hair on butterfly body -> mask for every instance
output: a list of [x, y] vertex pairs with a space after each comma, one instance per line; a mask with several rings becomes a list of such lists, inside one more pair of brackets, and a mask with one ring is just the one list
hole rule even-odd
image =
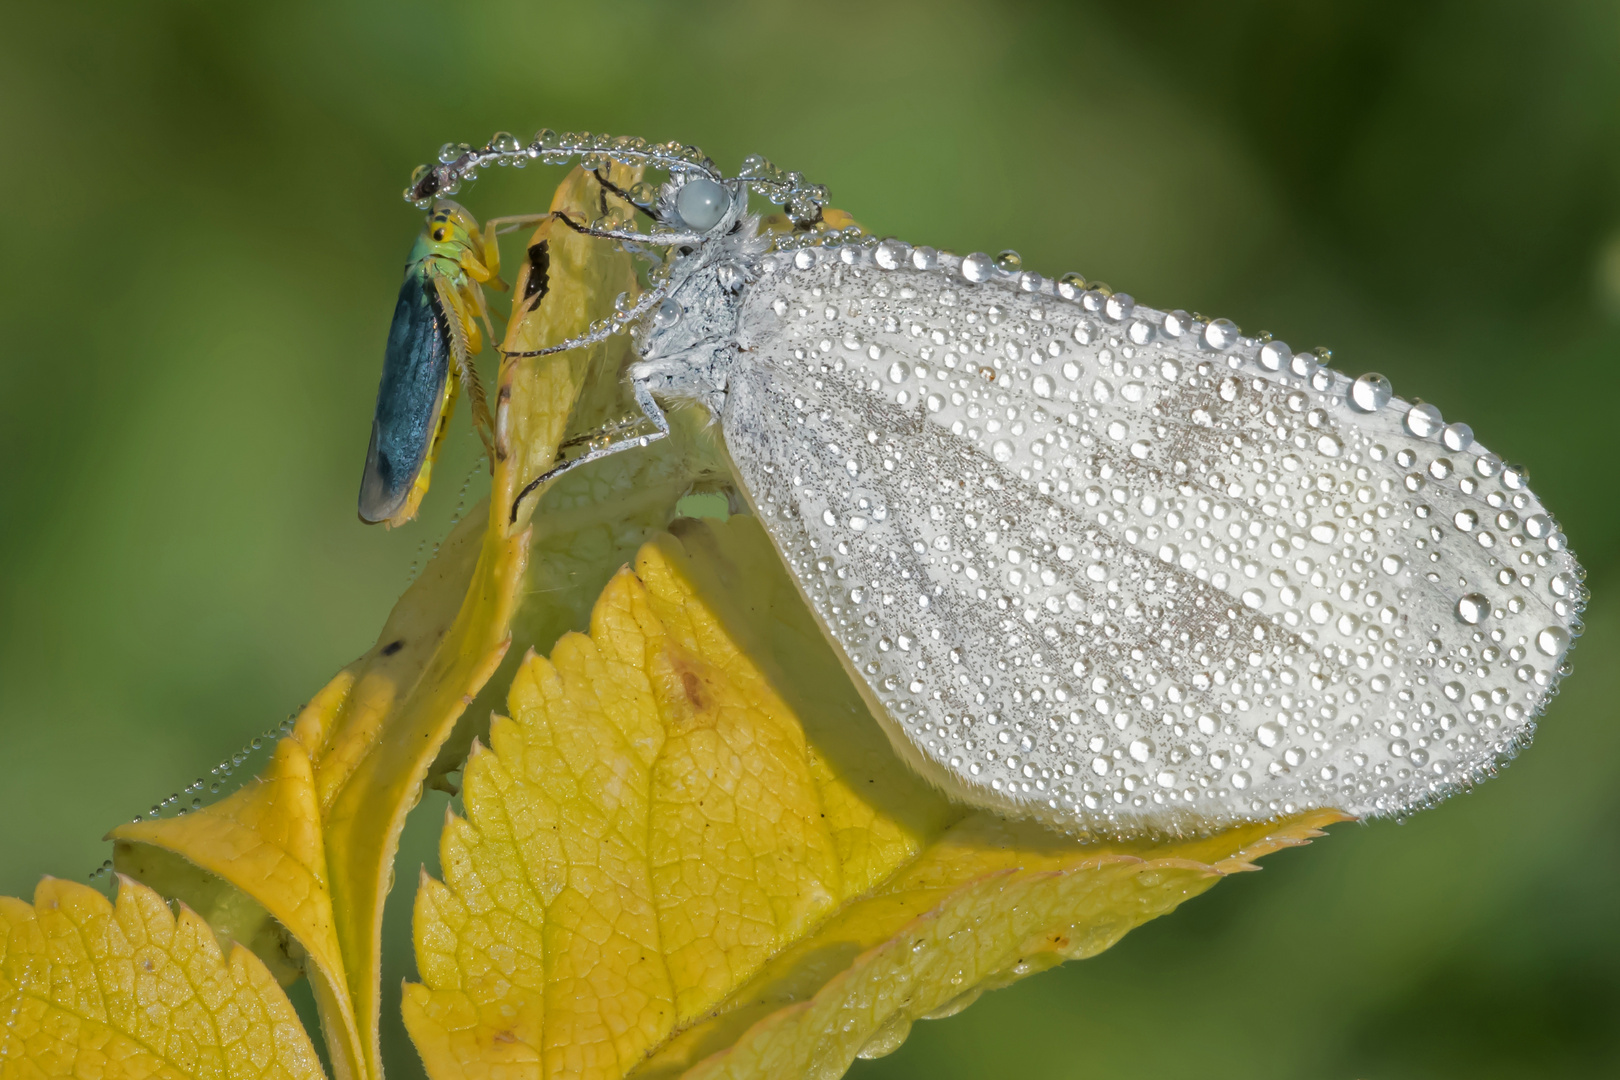
[[[746, 197], [717, 185], [730, 205], [712, 228], [718, 236], [671, 260], [665, 296], [642, 331], [638, 344], [642, 359], [629, 373], [632, 379], [669, 396], [699, 401], [718, 419], [723, 410], [727, 374], [736, 360], [738, 319], [747, 287], [758, 278], [760, 258], [770, 246], [770, 238], [759, 235], [759, 216], [746, 213]], [[692, 180], [673, 190], [666, 189], [659, 204], [662, 212], [678, 214], [679, 194], [693, 188]], [[705, 186], [711, 182], [699, 179], [696, 184]]]
[[[625, 156], [670, 170], [649, 234], [576, 228], [629, 244], [668, 247], [672, 257], [648, 293], [593, 335], [632, 330], [642, 359], [629, 372], [640, 407], [666, 432], [657, 398], [700, 400], [717, 418], [739, 486], [892, 742], [922, 775], [964, 801], [1081, 832], [1185, 831], [1328, 806], [1358, 814], [1403, 814], [1478, 781], [1524, 746], [1563, 672], [1586, 593], [1564, 538], [1523, 479], [1430, 404], [1401, 402], [1380, 375], [1350, 379], [1266, 336], [1246, 337], [1231, 322], [1151, 309], [1070, 275], [1055, 283], [1023, 268], [1013, 254], [957, 256], [848, 234], [760, 237], [744, 203], [749, 185], [811, 219], [825, 193], [754, 158], [731, 180], [693, 150], [544, 134], [537, 155]], [[646, 440], [604, 446], [536, 481]], [[431, 178], [434, 182], [479, 165], [478, 151]]]

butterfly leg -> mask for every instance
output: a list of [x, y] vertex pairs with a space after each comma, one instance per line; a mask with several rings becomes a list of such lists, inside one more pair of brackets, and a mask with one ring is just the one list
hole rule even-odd
[[580, 234], [598, 238], [622, 240], [640, 244], [668, 247], [680, 245], [700, 245], [709, 238], [704, 234], [672, 232], [667, 234], [655, 235], [620, 229], [600, 229], [577, 222], [562, 211], [553, 211], [553, 215], [569, 228]]
[[[597, 169], [592, 174], [606, 193], [614, 195], [630, 206], [633, 212], [638, 212], [656, 220], [655, 216], [650, 209], [639, 204], [632, 198], [630, 194], [611, 181], [602, 169]], [[603, 213], [606, 213], [605, 198]]]
[[558, 464], [525, 486], [514, 499], [508, 521], [515, 523], [522, 500], [543, 485], [579, 467], [623, 451], [645, 447], [654, 441], [667, 437], [670, 432], [668, 420], [646, 383], [636, 379], [632, 384], [633, 393], [638, 406], [657, 430], [651, 433], [612, 439], [603, 445], [595, 447], [579, 457]]

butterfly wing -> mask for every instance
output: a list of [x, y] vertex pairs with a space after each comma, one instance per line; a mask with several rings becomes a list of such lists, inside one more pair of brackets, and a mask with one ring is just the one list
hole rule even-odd
[[426, 273], [408, 273], [400, 290], [388, 339], [358, 503], [359, 517], [371, 523], [393, 520], [408, 510], [407, 506], [439, 429], [446, 394], [451, 350], [451, 322], [435, 282]]
[[1329, 806], [1360, 814], [1406, 812], [1474, 781], [1523, 744], [1556, 681], [1582, 596], [1576, 564], [1522, 476], [1476, 444], [1456, 452], [1406, 429], [1399, 398], [1367, 413], [1351, 404], [1351, 381], [1300, 358], [1296, 369], [1225, 323], [1212, 328], [1092, 293], [1082, 305], [1008, 275], [973, 285], [948, 255], [937, 269], [879, 268], [869, 252], [847, 248], [771, 256], [745, 301], [721, 425], [737, 474], [790, 571], [898, 746], [923, 774], [961, 799], [1078, 828], [1187, 827]]

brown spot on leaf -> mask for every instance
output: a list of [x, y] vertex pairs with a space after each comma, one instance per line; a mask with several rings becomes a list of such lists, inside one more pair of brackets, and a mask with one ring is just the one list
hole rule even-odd
[[716, 718], [717, 697], [712, 679], [704, 662], [681, 648], [671, 646], [665, 652], [660, 666], [665, 668], [660, 677], [670, 724], [678, 730], [712, 726]]
[[695, 672], [690, 670], [685, 670], [680, 672], [683, 688], [690, 703], [695, 710], [700, 710], [705, 707], [704, 688], [701, 680]]

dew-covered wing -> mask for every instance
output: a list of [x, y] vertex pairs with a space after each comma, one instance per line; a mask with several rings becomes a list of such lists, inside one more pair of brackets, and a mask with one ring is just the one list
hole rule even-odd
[[1364, 412], [1350, 402], [1351, 380], [1273, 345], [1092, 293], [1067, 299], [1032, 275], [969, 283], [952, 256], [923, 271], [889, 247], [882, 270], [867, 250], [774, 254], [746, 300], [722, 424], [740, 479], [808, 600], [919, 770], [961, 798], [1084, 828], [1197, 825], [1329, 805], [1359, 814], [1403, 812], [1478, 780], [1524, 743], [1558, 676], [1584, 593], [1563, 538], [1515, 469], [1430, 416], [1363, 383]]
[[392, 519], [407, 501], [436, 433], [449, 364], [450, 337], [448, 320], [432, 280], [424, 274], [408, 274], [400, 290], [388, 338], [373, 423], [358, 502], [359, 516], [369, 523]]

